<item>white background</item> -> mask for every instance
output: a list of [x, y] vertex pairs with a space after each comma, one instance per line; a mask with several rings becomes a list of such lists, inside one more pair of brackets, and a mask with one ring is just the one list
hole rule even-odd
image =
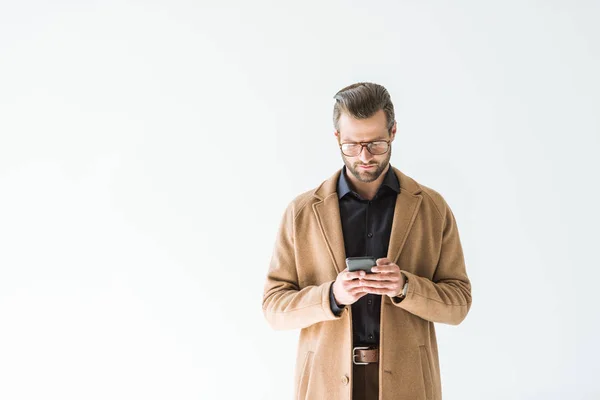
[[343, 165], [333, 134], [332, 97], [338, 89], [358, 81], [373, 81], [388, 87], [397, 112], [398, 129], [391, 164], [444, 196], [456, 216], [473, 289], [473, 306], [461, 326], [437, 325], [444, 399], [599, 399], [599, 210], [600, 52], [599, 3], [590, 1], [329, 2], [67, 1], [1, 1], [0, 10], [0, 399], [291, 399], [297, 331], [271, 331], [261, 313], [262, 290], [279, 220], [288, 202], [299, 193], [317, 186]]

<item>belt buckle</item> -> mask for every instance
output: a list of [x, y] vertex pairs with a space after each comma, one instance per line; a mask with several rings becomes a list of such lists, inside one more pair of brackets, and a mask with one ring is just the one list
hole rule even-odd
[[357, 349], [362, 350], [367, 350], [371, 348], [368, 346], [358, 346], [353, 348], [353, 355], [352, 360], [353, 358], [353, 364], [358, 365], [366, 365], [370, 364], [366, 362], [356, 362], [356, 356], [355, 352]]

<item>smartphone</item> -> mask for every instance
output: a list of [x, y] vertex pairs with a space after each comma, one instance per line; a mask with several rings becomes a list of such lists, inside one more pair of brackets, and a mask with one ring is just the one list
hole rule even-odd
[[351, 273], [352, 272], [362, 270], [366, 271], [367, 273], [371, 273], [371, 267], [376, 266], [376, 258], [369, 256], [363, 257], [350, 257], [346, 258], [346, 265]]

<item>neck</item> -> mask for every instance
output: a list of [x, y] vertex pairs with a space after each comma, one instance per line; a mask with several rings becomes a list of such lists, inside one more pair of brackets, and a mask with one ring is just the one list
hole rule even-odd
[[390, 163], [375, 181], [369, 182], [363, 182], [359, 180], [352, 174], [346, 174], [347, 179], [348, 179], [350, 184], [357, 193], [362, 197], [368, 200], [370, 200], [374, 198], [386, 175], [390, 167]]

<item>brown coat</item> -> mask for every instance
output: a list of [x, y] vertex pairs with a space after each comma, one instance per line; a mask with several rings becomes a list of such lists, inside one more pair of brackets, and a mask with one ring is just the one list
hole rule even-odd
[[[467, 274], [455, 218], [447, 203], [439, 193], [415, 181], [392, 166], [400, 182], [387, 257], [398, 265], [409, 281], [407, 298], [397, 303], [382, 295], [380, 338], [379, 385], [380, 400], [441, 400], [441, 381], [434, 322], [457, 325], [466, 317], [471, 305], [471, 286]], [[329, 290], [338, 273], [345, 269], [345, 253], [336, 186], [341, 169], [315, 189], [302, 193], [290, 202], [281, 221], [264, 288], [263, 313], [273, 329], [301, 329], [296, 359], [294, 399], [329, 400], [350, 400], [352, 392], [352, 325], [351, 307], [347, 306], [339, 317], [332, 313], [329, 300]]]

